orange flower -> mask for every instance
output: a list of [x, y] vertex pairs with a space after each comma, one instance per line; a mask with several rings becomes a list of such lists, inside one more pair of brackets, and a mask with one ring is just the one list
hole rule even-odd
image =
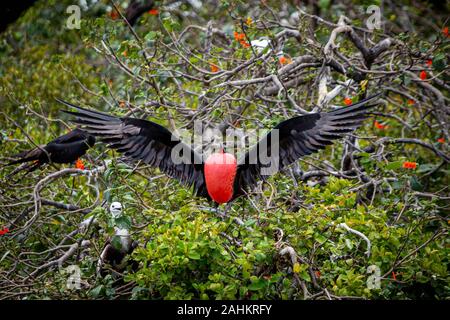
[[148, 14], [153, 15], [155, 16], [159, 14], [159, 10], [156, 8], [150, 10], [149, 9]]
[[315, 274], [317, 278], [320, 278], [321, 276], [321, 272], [319, 271], [315, 271]]
[[253, 21], [251, 17], [248, 17], [246, 21], [247, 26], [248, 25], [250, 25], [254, 22]]
[[433, 63], [434, 62], [430, 59], [426, 61], [426, 64], [431, 67]]
[[111, 18], [111, 19], [116, 20], [119, 16], [118, 12], [116, 10], [112, 10], [109, 14]]
[[442, 30], [442, 32], [444, 35], [444, 36], [448, 37], [449, 35], [449, 28], [448, 27], [444, 27]]
[[114, 83], [113, 82], [110, 78], [108, 82], [110, 86]]
[[437, 142], [441, 143], [441, 144], [445, 143], [445, 139], [442, 137], [438, 139], [437, 138]]
[[417, 167], [417, 163], [415, 162], [409, 162], [407, 161], [403, 163], [402, 167], [406, 169], [416, 169]]
[[423, 69], [420, 73], [420, 75], [419, 75], [421, 80], [426, 80], [427, 76], [427, 74]]
[[412, 99], [409, 99], [407, 102], [408, 105], [414, 105], [415, 103], [416, 102]]
[[352, 99], [348, 97], [345, 97], [344, 99], [344, 103], [346, 106], [350, 106], [352, 103]]
[[234, 37], [236, 41], [238, 41], [241, 45], [242, 47], [247, 48], [251, 46], [246, 40], [245, 42], [245, 34], [243, 33], [239, 33], [235, 31], [234, 33]]
[[124, 50], [122, 53], [123, 56], [127, 57], [127, 50]]
[[242, 47], [247, 48], [251, 46], [250, 43], [246, 42], [245, 40], [241, 40], [240, 43]]
[[236, 41], [241, 41], [245, 39], [245, 34], [243, 33], [239, 33], [235, 31], [234, 33], [234, 37]]
[[383, 130], [387, 128], [388, 128], [388, 126], [380, 123], [376, 120], [375, 119], [374, 124], [377, 129]]
[[78, 159], [75, 163], [75, 167], [78, 169], [84, 170], [85, 168], [83, 161], [80, 159]]
[[292, 61], [292, 59], [288, 57], [282, 56], [280, 56], [279, 59], [280, 64], [283, 65], [290, 64]]
[[211, 72], [214, 72], [215, 73], [219, 71], [219, 67], [214, 64], [211, 63], [210, 66]]
[[395, 282], [397, 280], [396, 275], [396, 274], [393, 270], [392, 275], [392, 277]]
[[123, 108], [125, 107], [125, 101], [121, 100], [119, 103], [119, 106]]

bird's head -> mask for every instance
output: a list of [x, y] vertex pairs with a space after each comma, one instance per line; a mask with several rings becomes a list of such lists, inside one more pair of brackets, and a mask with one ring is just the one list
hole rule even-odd
[[115, 218], [119, 217], [122, 213], [122, 204], [119, 202], [113, 202], [110, 206], [110, 212], [114, 218]]

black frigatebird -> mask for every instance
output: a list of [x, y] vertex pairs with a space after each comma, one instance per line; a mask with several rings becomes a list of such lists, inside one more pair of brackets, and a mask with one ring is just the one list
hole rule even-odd
[[[245, 154], [238, 162], [234, 155], [225, 152], [213, 153], [204, 161], [199, 153], [185, 144], [178, 137], [173, 137], [171, 132], [162, 126], [153, 122], [141, 119], [126, 117], [121, 118], [96, 111], [87, 109], [62, 101], [65, 105], [75, 108], [79, 112], [63, 111], [76, 117], [72, 122], [79, 125], [88, 132], [98, 137], [110, 147], [122, 153], [127, 157], [136, 160], [140, 160], [154, 167], [158, 167], [161, 171], [189, 186], [193, 186], [195, 194], [213, 200], [217, 203], [226, 203], [246, 193], [256, 186], [258, 180], [264, 180], [270, 175], [293, 163], [302, 157], [318, 151], [338, 139], [358, 128], [369, 115], [368, 111], [376, 105], [371, 104], [379, 94], [377, 94], [354, 104], [327, 112], [310, 113], [291, 118], [280, 123]], [[268, 149], [263, 153], [269, 155], [270, 164], [275, 164], [276, 169], [267, 174], [268, 163], [261, 158], [259, 151], [264, 148]], [[181, 161], [174, 162], [171, 156], [174, 148], [183, 149]], [[276, 129], [278, 137], [278, 152], [272, 152], [271, 140], [274, 135]]]
[[33, 171], [47, 163], [73, 163], [82, 156], [83, 156], [90, 147], [94, 146], [96, 140], [94, 136], [78, 128], [51, 141], [45, 145], [41, 145], [30, 150], [25, 151], [15, 155], [12, 157], [17, 159], [10, 162], [5, 165], [6, 166], [25, 163], [25, 165], [19, 167], [13, 171], [10, 175], [16, 174], [18, 171], [27, 170], [27, 173]]

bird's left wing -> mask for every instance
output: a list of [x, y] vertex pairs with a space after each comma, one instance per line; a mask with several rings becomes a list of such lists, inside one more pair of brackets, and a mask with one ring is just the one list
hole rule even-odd
[[355, 130], [368, 117], [367, 111], [375, 105], [368, 105], [380, 94], [377, 94], [347, 107], [343, 107], [326, 113], [314, 113], [298, 116], [279, 123], [275, 128], [264, 137], [240, 159], [239, 158], [235, 186], [235, 197], [252, 188], [256, 185], [258, 180], [264, 180], [271, 175], [294, 162], [300, 158], [318, 151], [333, 143], [333, 140], [341, 138], [346, 134]]
[[98, 137], [110, 147], [122, 153], [126, 156], [135, 160], [140, 160], [154, 167], [158, 167], [163, 172], [188, 186], [193, 186], [196, 194], [210, 199], [206, 189], [204, 174], [202, 157], [194, 150], [172, 134], [169, 130], [160, 125], [150, 121], [134, 118], [120, 118], [92, 110], [85, 109], [61, 100], [58, 101], [70, 107], [76, 108], [78, 112], [63, 111], [76, 117], [72, 122], [82, 126], [83, 130], [93, 135]]

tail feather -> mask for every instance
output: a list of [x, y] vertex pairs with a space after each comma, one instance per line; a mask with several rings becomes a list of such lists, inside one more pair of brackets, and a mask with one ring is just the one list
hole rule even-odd
[[44, 151], [41, 149], [45, 146], [39, 146], [41, 147], [32, 148], [34, 149], [24, 151], [20, 153], [16, 154], [11, 157], [16, 158], [18, 159], [16, 160], [11, 161], [4, 165], [4, 166], [8, 166], [33, 161], [39, 160], [42, 155]]
[[38, 161], [34, 161], [36, 162], [24, 163], [15, 169], [4, 178], [7, 179], [8, 179], [14, 176], [20, 172], [25, 171], [24, 175], [21, 176], [18, 180], [18, 181], [22, 179], [28, 174], [34, 171], [40, 167], [43, 164]]

